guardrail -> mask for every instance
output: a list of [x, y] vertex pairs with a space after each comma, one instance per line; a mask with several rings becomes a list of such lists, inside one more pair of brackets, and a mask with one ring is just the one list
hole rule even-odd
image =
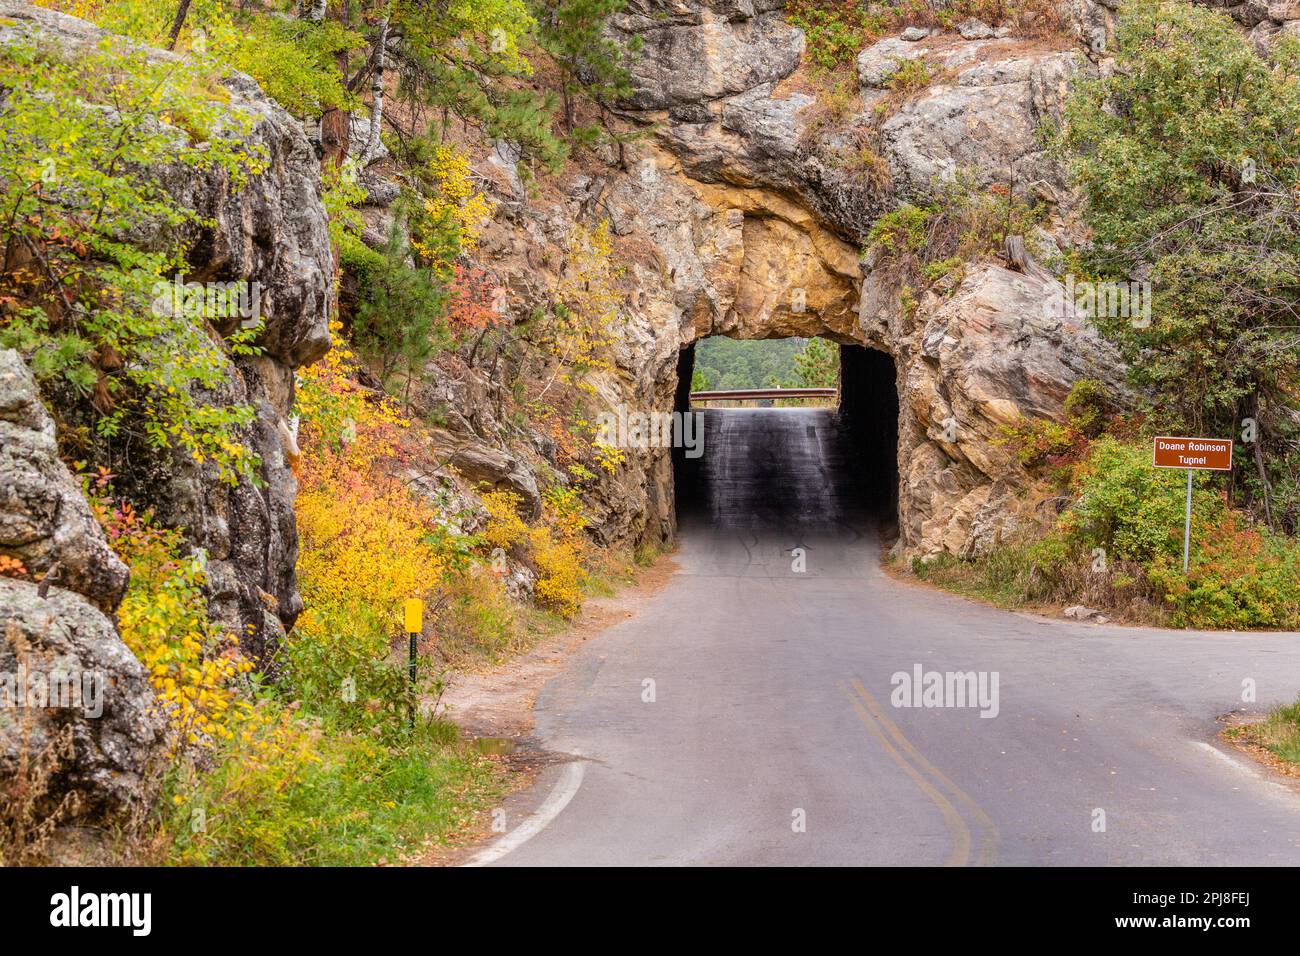
[[690, 393], [691, 401], [748, 400], [767, 399], [834, 398], [838, 396], [838, 388], [782, 388], [696, 391]]

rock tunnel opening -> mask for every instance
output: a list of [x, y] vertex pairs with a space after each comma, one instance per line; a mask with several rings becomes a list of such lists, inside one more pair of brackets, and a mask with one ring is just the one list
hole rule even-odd
[[697, 364], [695, 342], [679, 352], [674, 412], [699, 412], [697, 428], [704, 434], [696, 456], [675, 445], [672, 457], [678, 523], [684, 527], [700, 523], [746, 527], [837, 524], [865, 519], [891, 535], [896, 527], [899, 474], [897, 457], [899, 407], [895, 363], [888, 354], [858, 345], [839, 345], [839, 399], [837, 407], [739, 408], [691, 407], [692, 378]]

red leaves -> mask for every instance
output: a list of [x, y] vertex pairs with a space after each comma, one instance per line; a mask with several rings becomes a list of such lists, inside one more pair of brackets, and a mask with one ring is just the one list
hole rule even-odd
[[462, 331], [483, 329], [500, 323], [506, 314], [505, 303], [506, 290], [496, 282], [494, 277], [482, 269], [457, 263], [451, 285], [447, 319], [454, 330]]

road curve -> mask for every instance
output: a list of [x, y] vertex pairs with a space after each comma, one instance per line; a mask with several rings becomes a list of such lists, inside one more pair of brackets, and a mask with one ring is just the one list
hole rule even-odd
[[[529, 827], [493, 865], [979, 865], [1300, 864], [1300, 799], [1295, 790], [1216, 742], [1217, 717], [1238, 707], [1257, 712], [1295, 697], [1300, 685], [1300, 635], [1172, 632], [1063, 623], [1007, 613], [894, 580], [881, 572], [875, 527], [855, 503], [847, 443], [830, 412], [818, 410], [709, 410], [693, 513], [684, 518], [677, 575], [639, 614], [585, 643], [537, 699], [535, 727], [541, 745], [584, 762], [580, 776], [558, 763], [506, 806], [510, 830]], [[894, 706], [892, 675], [925, 671], [998, 675], [997, 708]], [[1246, 677], [1257, 682], [1258, 704], [1239, 701]], [[552, 819], [534, 811], [560, 805]], [[546, 799], [561, 787], [565, 800]]]

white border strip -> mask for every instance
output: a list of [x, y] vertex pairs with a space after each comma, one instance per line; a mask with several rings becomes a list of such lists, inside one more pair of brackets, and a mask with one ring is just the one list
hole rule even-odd
[[499, 860], [516, 849], [541, 832], [562, 812], [581, 786], [585, 773], [586, 762], [579, 758], [566, 764], [559, 780], [546, 799], [528, 819], [514, 830], [504, 836], [463, 865], [467, 867], [479, 867], [488, 865]]

